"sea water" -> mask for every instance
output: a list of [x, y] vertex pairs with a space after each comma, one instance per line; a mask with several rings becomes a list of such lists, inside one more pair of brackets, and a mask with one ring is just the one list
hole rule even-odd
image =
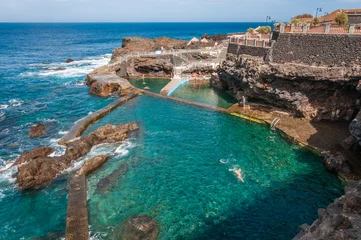
[[[198, 38], [205, 33], [212, 34], [245, 31], [248, 27], [256, 27], [259, 23], [129, 23], [79, 24], [0, 24], [0, 188], [0, 239], [27, 239], [48, 234], [64, 236], [67, 202], [67, 182], [76, 169], [89, 157], [102, 153], [114, 153], [107, 164], [89, 178], [89, 211], [92, 237], [110, 239], [112, 230], [120, 226], [123, 220], [135, 214], [146, 214], [158, 220], [161, 239], [189, 239], [222, 238], [263, 239], [267, 236], [279, 239], [288, 239], [297, 233], [297, 226], [305, 222], [310, 223], [317, 217], [317, 208], [326, 206], [342, 193], [342, 186], [336, 176], [326, 171], [318, 157], [287, 142], [264, 126], [247, 123], [233, 117], [164, 100], [141, 96], [123, 105], [110, 115], [92, 126], [90, 131], [106, 123], [115, 124], [126, 121], [139, 121], [140, 129], [138, 136], [120, 145], [107, 145], [99, 146], [50, 185], [43, 189], [19, 192], [15, 182], [16, 169], [10, 167], [19, 154], [41, 144], [56, 148], [54, 155], [61, 155], [65, 149], [57, 144], [57, 140], [66, 133], [77, 120], [112, 102], [114, 98], [99, 98], [88, 94], [88, 88], [83, 81], [87, 73], [109, 61], [113, 49], [121, 46], [121, 38], [126, 36], [157, 37], [165, 36], [182, 39]], [[102, 195], [96, 191], [97, 182], [119, 167], [121, 163], [129, 164], [128, 171], [115, 180], [110, 190]], [[33, 140], [28, 137], [29, 128], [38, 121], [48, 124], [47, 136]], [[245, 184], [238, 181], [231, 170], [240, 167], [245, 174]], [[68, 57], [77, 60], [69, 64], [64, 63]]]

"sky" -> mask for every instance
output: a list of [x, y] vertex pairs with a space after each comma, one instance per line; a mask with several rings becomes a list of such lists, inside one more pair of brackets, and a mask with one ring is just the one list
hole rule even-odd
[[279, 21], [289, 21], [292, 16], [304, 13], [309, 13], [314, 14], [318, 6], [323, 9], [322, 15], [326, 12], [331, 12], [336, 9], [361, 8], [361, 0], [334, 0], [330, 1], [300, 0], [249, 0], [245, 1], [241, 0], [0, 0], [0, 22], [264, 22], [267, 16], [271, 16], [272, 20]]

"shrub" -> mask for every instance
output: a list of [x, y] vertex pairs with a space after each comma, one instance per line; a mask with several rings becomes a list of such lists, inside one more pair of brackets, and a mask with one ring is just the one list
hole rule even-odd
[[310, 18], [313, 18], [313, 15], [309, 14], [300, 14], [302, 15], [298, 15], [293, 18], [294, 19]]
[[346, 25], [348, 22], [348, 17], [346, 13], [345, 12], [341, 12], [337, 14], [335, 18], [336, 23], [338, 23], [340, 25]]
[[290, 23], [291, 24], [299, 24], [299, 20], [295, 18], [291, 20]]
[[258, 28], [257, 31], [258, 33], [263, 34], [267, 34], [271, 32], [272, 30], [270, 26], [262, 26]]
[[314, 18], [313, 20], [313, 24], [316, 25], [320, 24], [320, 19], [318, 18]]
[[248, 33], [253, 34], [254, 33], [254, 29], [253, 28], [249, 28], [247, 31]]

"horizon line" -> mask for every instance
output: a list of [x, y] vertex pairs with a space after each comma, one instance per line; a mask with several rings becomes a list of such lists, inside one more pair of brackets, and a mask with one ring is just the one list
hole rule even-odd
[[[264, 21], [213, 21], [215, 22], [209, 21], [210, 22], [202, 21], [163, 21], [153, 21], [143, 22], [139, 21], [129, 22], [114, 22], [108, 21], [110, 22], [104, 21], [95, 22], [89, 21], [90, 22], [82, 21], [73, 21], [75, 22], [67, 21], [48, 21], [50, 22], [42, 21], [12, 21], [8, 22], [4, 21], [0, 21], [0, 24], [6, 23], [10, 24], [17, 23], [61, 23], [65, 24], [63, 23], [131, 23], [129, 24], [138, 23], [267, 23]], [[267, 22], [270, 23], [272, 22]]]

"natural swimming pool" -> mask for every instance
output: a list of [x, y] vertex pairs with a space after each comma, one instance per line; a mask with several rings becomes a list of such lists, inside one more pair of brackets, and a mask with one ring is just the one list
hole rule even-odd
[[208, 84], [199, 86], [195, 86], [189, 83], [186, 83], [178, 88], [174, 93], [170, 96], [184, 99], [193, 101], [218, 107], [227, 108], [231, 107], [234, 104], [238, 101], [232, 96], [226, 92], [213, 88]]
[[[156, 219], [160, 228], [160, 239], [289, 239], [297, 234], [299, 225], [306, 223], [311, 224], [317, 217], [317, 209], [326, 206], [342, 194], [342, 185], [337, 176], [327, 171], [318, 156], [286, 141], [276, 132], [270, 130], [267, 126], [250, 123], [231, 116], [148, 96], [140, 96], [118, 108], [92, 126], [88, 132], [108, 123], [114, 124], [136, 120], [141, 126], [137, 137], [117, 147], [116, 154], [106, 165], [88, 178], [88, 187], [90, 224], [93, 234], [104, 239], [113, 239], [112, 231], [120, 227], [126, 219], [137, 214], [147, 215]], [[124, 168], [125, 163], [128, 168], [113, 179], [105, 189], [98, 182], [120, 168]], [[230, 169], [241, 168], [245, 176], [245, 183], [240, 182]]]
[[135, 87], [139, 89], [142, 89], [150, 91], [159, 94], [162, 88], [166, 86], [169, 82], [171, 80], [167, 79], [151, 78], [145, 78], [144, 80], [140, 78], [138, 79], [128, 79], [129, 82]]

